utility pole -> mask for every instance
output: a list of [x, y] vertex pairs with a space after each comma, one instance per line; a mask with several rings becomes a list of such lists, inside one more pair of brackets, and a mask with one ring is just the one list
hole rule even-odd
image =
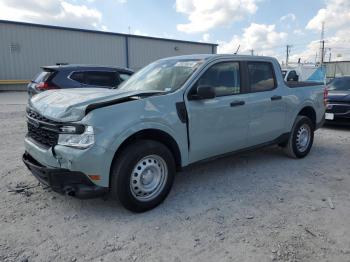
[[240, 48], [240, 44], [239, 44], [235, 53], [234, 52], [235, 55], [239, 53], [238, 52]]
[[321, 66], [324, 62], [325, 50], [325, 42], [323, 39], [321, 42], [321, 56], [320, 60]]
[[324, 39], [325, 29], [325, 23], [326, 22], [322, 21], [321, 33], [320, 40], [320, 64], [322, 65], [324, 61], [325, 51], [325, 43]]
[[316, 51], [315, 58], [315, 65], [317, 63], [318, 53]]
[[290, 45], [286, 45], [286, 67], [288, 67], [289, 58], [290, 52], [292, 46]]
[[331, 58], [332, 54], [331, 52], [331, 48], [329, 48], [329, 53], [330, 51], [329, 56], [329, 62], [331, 62]]

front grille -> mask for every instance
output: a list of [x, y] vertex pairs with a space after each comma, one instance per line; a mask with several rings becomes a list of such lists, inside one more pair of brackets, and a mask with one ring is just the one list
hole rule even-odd
[[28, 122], [28, 136], [37, 142], [48, 147], [51, 147], [57, 144], [58, 140], [58, 133], [52, 131], [46, 130], [40, 127], [36, 127], [32, 124]]
[[57, 123], [53, 121], [48, 119], [36, 112], [28, 108], [27, 109], [27, 115], [28, 119], [27, 123], [28, 131], [27, 136], [32, 139], [36, 142], [46, 147], [51, 147], [57, 145], [58, 141], [58, 136], [59, 136], [58, 132], [54, 132], [55, 126], [55, 124], [57, 128]]
[[33, 119], [34, 119], [48, 123], [52, 123], [54, 124], [55, 122], [51, 120], [46, 118], [33, 110], [29, 108], [27, 108], [26, 113], [27, 111], [27, 116]]
[[350, 111], [350, 105], [332, 105], [332, 107], [328, 109], [327, 108], [327, 112], [336, 113], [342, 114], [344, 113], [348, 113], [346, 112]]

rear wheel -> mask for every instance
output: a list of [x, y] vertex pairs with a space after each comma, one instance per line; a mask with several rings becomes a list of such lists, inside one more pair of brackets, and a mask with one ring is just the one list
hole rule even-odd
[[129, 145], [119, 155], [117, 160], [114, 165], [112, 170], [111, 187], [111, 192], [113, 197], [118, 199], [125, 208], [135, 212], [141, 212], [146, 211], [155, 207], [161, 203], [165, 199], [169, 192], [173, 183], [175, 172], [175, 162], [171, 152], [167, 147], [157, 141], [147, 140], [139, 140]]
[[302, 158], [306, 156], [310, 151], [313, 143], [314, 135], [314, 126], [312, 122], [308, 117], [304, 116], [298, 116], [293, 126], [289, 139], [287, 143], [284, 147], [284, 151], [285, 151], [287, 155], [293, 158]]

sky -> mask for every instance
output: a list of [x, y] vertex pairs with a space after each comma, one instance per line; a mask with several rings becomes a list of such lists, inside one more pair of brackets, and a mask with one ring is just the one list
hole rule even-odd
[[99, 30], [185, 40], [218, 43], [218, 53], [235, 53], [239, 47], [238, 53], [274, 56], [278, 58], [281, 62], [285, 60], [286, 52], [286, 46], [290, 45], [290, 61], [299, 61], [312, 63], [320, 59], [320, 44], [322, 24], [324, 23], [325, 60], [350, 60], [350, 0], [213, 0], [0, 0], [0, 19]]

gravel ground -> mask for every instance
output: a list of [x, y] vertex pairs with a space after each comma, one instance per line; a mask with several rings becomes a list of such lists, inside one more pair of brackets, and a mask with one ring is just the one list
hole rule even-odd
[[[24, 105], [7, 104], [3, 101], [0, 105], [0, 163], [1, 167], [0, 200], [0, 261], [189, 261], [350, 261], [350, 128], [328, 127], [317, 131], [313, 148], [309, 156], [301, 160], [294, 160], [286, 157], [277, 146], [251, 152], [239, 154], [192, 167], [178, 174], [171, 192], [165, 202], [156, 209], [140, 214], [131, 213], [112, 201], [100, 199], [80, 200], [57, 194], [40, 186], [23, 165], [21, 159], [25, 129]], [[24, 186], [33, 187], [20, 192], [10, 192]]]

